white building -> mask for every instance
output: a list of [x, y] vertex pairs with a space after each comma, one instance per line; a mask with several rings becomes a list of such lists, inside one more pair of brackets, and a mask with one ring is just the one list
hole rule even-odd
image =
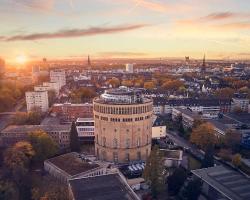
[[76, 122], [76, 126], [78, 134], [78, 137], [80, 141], [91, 142], [93, 142], [95, 137], [94, 132], [94, 119], [92, 118], [78, 118]]
[[235, 94], [235, 96], [236, 97], [232, 98], [232, 108], [233, 112], [236, 108], [240, 108], [243, 112], [248, 112], [249, 103], [249, 99], [247, 98], [247, 94]]
[[133, 73], [133, 64], [126, 64], [126, 72], [131, 73]]
[[48, 92], [46, 91], [30, 91], [32, 92], [27, 92], [25, 93], [26, 99], [27, 111], [29, 112], [33, 110], [35, 108], [37, 108], [41, 110], [41, 112], [47, 112], [49, 108], [48, 96]]
[[50, 73], [50, 82], [57, 82], [59, 85], [60, 90], [65, 84], [66, 86], [66, 75], [65, 70], [51, 70]]
[[55, 82], [43, 82], [43, 86], [46, 87], [50, 88], [48, 89], [50, 90], [54, 90], [57, 96], [59, 95], [59, 89], [60, 91], [59, 83]]

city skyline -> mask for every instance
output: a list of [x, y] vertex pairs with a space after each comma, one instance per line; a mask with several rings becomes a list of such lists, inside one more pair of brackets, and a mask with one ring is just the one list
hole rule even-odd
[[192, 58], [201, 58], [205, 52], [207, 58], [214, 59], [250, 59], [250, 48], [250, 4], [245, 1], [221, 0], [198, 1], [194, 0], [165, 1], [161, 0], [115, 0], [95, 0], [91, 1], [69, 0], [24, 0], [1, 0], [0, 5], [1, 28], [0, 33], [0, 56], [8, 62], [21, 63], [31, 60], [40, 60], [43, 56], [49, 59], [78, 58], [89, 54], [93, 57], [100, 58], [145, 58], [168, 57], [183, 57], [188, 55]]

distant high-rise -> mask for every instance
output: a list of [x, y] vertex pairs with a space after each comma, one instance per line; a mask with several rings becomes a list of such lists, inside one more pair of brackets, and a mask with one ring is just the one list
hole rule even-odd
[[126, 72], [131, 73], [133, 73], [133, 64], [126, 64]]
[[54, 82], [58, 83], [60, 90], [65, 84], [66, 86], [66, 75], [65, 70], [61, 70], [57, 69], [58, 70], [51, 70], [50, 73], [50, 82]]
[[4, 60], [0, 58], [0, 74], [4, 74], [5, 72], [5, 61]]

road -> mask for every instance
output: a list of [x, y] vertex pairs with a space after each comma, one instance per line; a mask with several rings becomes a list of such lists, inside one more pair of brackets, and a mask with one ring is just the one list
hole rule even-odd
[[167, 136], [170, 139], [177, 145], [182, 147], [188, 151], [196, 157], [202, 160], [204, 158], [204, 154], [196, 147], [193, 145], [188, 141], [178, 135], [179, 134], [173, 131], [168, 131]]
[[[172, 131], [168, 131], [167, 136], [170, 139], [177, 145], [182, 147], [188, 151], [191, 154], [195, 157], [201, 160], [203, 160], [204, 156], [204, 152], [203, 152], [200, 150], [194, 145], [190, 143], [190, 142], [179, 136], [177, 132]], [[223, 165], [225, 164], [215, 158], [214, 159], [214, 163], [217, 165]]]
[[[13, 117], [13, 115], [2, 115], [4, 116], [0, 116], [0, 131], [2, 131], [11, 121]], [[20, 111], [23, 107], [23, 105], [24, 99], [19, 100], [18, 103], [8, 112], [16, 112]]]

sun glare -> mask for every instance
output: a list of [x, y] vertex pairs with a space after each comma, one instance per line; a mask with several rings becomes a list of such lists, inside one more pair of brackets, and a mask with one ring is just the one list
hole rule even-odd
[[17, 63], [22, 64], [26, 63], [27, 61], [27, 57], [24, 55], [20, 55], [16, 57], [16, 59]]

